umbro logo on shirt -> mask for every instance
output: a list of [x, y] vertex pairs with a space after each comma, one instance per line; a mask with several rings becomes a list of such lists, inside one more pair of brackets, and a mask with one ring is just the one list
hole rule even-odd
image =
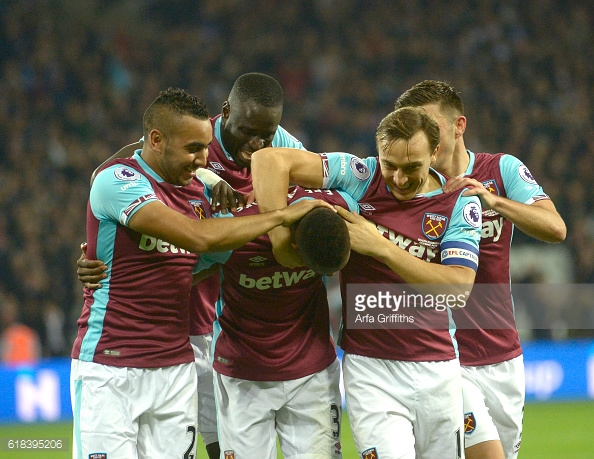
[[365, 203], [359, 203], [359, 208], [363, 211], [367, 212], [368, 213], [372, 213], [370, 212], [376, 210], [371, 204]]
[[210, 161], [209, 163], [214, 170], [218, 170], [223, 171], [225, 170], [223, 166], [218, 162]]
[[250, 260], [249, 266], [263, 266], [265, 261], [267, 260], [267, 258], [260, 256], [256, 256], [249, 259], [249, 262]]

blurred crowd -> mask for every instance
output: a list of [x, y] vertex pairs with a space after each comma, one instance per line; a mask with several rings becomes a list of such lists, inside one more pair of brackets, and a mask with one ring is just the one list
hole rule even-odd
[[[142, 112], [160, 91], [170, 86], [182, 87], [206, 100], [211, 116], [218, 113], [237, 75], [252, 71], [266, 72], [279, 80], [286, 94], [282, 125], [313, 151], [347, 151], [362, 156], [375, 155], [374, 134], [378, 122], [392, 109], [397, 96], [421, 79], [445, 79], [462, 93], [468, 120], [465, 145], [473, 151], [508, 152], [524, 160], [566, 220], [569, 238], [554, 252], [553, 259], [571, 260], [563, 281], [574, 283], [594, 283], [594, 76], [594, 3], [588, 0], [531, 2], [498, 0], [445, 2], [434, 0], [303, 0], [299, 1], [269, 0], [0, 0], [0, 219], [0, 308], [18, 303], [18, 315], [12, 321], [27, 325], [39, 334], [44, 356], [68, 355], [82, 302], [82, 288], [76, 279], [76, 263], [85, 234], [85, 215], [91, 173], [105, 158], [142, 135]], [[546, 253], [547, 246], [516, 232], [514, 248], [530, 247], [533, 253]], [[525, 275], [529, 279], [541, 264], [537, 256]]]

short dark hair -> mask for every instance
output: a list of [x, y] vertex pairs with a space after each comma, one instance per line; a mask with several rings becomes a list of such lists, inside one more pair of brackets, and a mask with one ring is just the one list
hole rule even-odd
[[244, 74], [237, 78], [229, 94], [229, 103], [231, 104], [236, 101], [240, 102], [244, 102], [251, 99], [260, 105], [267, 107], [277, 107], [283, 105], [284, 97], [282, 88], [278, 81], [271, 76], [261, 73], [252, 72]]
[[332, 210], [325, 208], [314, 208], [297, 222], [294, 227], [294, 240], [306, 265], [318, 274], [331, 275], [343, 268], [349, 260], [350, 254], [350, 239], [345, 220]]
[[433, 152], [440, 142], [440, 132], [438, 124], [423, 110], [417, 107], [403, 107], [392, 112], [385, 117], [380, 123], [376, 132], [376, 142], [385, 142], [388, 147], [392, 142], [401, 139], [409, 141], [417, 132], [421, 131], [425, 133], [428, 139], [431, 152]]
[[181, 89], [171, 87], [166, 90], [160, 92], [158, 96], [145, 111], [143, 119], [143, 130], [144, 138], [147, 139], [149, 134], [152, 129], [159, 129], [166, 135], [170, 133], [174, 124], [183, 116], [190, 116], [204, 121], [210, 117], [206, 106], [203, 101]]
[[445, 109], [449, 109], [455, 111], [457, 115], [464, 115], [464, 105], [460, 93], [456, 91], [453, 87], [446, 82], [434, 80], [425, 80], [415, 85], [403, 93], [397, 100], [395, 104], [395, 109], [406, 107], [416, 107], [431, 104], [439, 104], [440, 108]]

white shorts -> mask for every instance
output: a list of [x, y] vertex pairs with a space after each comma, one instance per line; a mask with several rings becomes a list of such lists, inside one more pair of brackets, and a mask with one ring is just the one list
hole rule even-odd
[[205, 445], [217, 442], [218, 440], [216, 416], [216, 405], [214, 395], [213, 370], [210, 356], [210, 352], [213, 335], [211, 333], [206, 335], [190, 336], [190, 340], [194, 353], [198, 383], [198, 432], [202, 435]]
[[469, 366], [462, 366], [463, 392], [465, 420], [465, 448], [490, 440], [501, 440], [506, 459], [513, 459], [517, 457], [521, 442], [525, 392], [525, 382], [523, 356], [521, 355], [513, 359], [497, 364], [473, 367]]
[[341, 396], [339, 387], [340, 367], [338, 359], [327, 368], [312, 375], [294, 380], [277, 382], [252, 381], [228, 377], [215, 372], [215, 390], [218, 411], [219, 439], [222, 457], [234, 457], [234, 459], [273, 459], [277, 458], [276, 445], [277, 433], [284, 459], [296, 458], [303, 459], [341, 458], [340, 448]]
[[109, 366], [73, 359], [71, 366], [71, 397], [74, 419], [73, 458], [105, 457], [110, 459], [151, 458], [182, 458], [186, 454], [195, 454], [196, 447], [197, 387], [195, 365], [190, 363], [161, 368], [147, 369]]
[[347, 410], [356, 447], [363, 458], [400, 459], [455, 459], [464, 457], [462, 442], [462, 396], [460, 366], [458, 359], [436, 362], [412, 362], [378, 359], [344, 353], [343, 368]]

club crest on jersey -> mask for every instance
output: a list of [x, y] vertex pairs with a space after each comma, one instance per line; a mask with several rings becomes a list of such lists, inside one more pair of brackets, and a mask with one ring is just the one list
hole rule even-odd
[[426, 237], [430, 240], [434, 240], [440, 238], [446, 230], [448, 223], [448, 218], [444, 216], [438, 214], [432, 213], [425, 213], [423, 220], [423, 232]]
[[203, 219], [207, 218], [206, 214], [204, 209], [202, 200], [189, 200], [189, 202], [194, 212], [199, 219]]
[[371, 448], [370, 448], [362, 452], [362, 458], [365, 459], [378, 459], [377, 451], [375, 447]]
[[223, 166], [218, 162], [210, 161], [209, 164], [211, 165], [212, 169], [216, 170], [223, 171], [225, 170]]
[[483, 180], [482, 184], [486, 190], [488, 190], [491, 194], [500, 195], [499, 189], [495, 181], [496, 180], [491, 179], [490, 180], [484, 181]]
[[224, 451], [224, 459], [235, 459], [234, 451], [232, 450], [226, 450], [228, 451]]
[[464, 432], [467, 436], [471, 434], [475, 431], [476, 427], [476, 420], [474, 415], [473, 412], [468, 412], [470, 413], [465, 413], [464, 418]]
[[370, 171], [367, 167], [359, 158], [353, 157], [350, 162], [350, 166], [353, 173], [356, 178], [362, 181], [367, 179], [370, 175]]
[[532, 185], [537, 185], [536, 181], [527, 167], [523, 164], [521, 164], [518, 169], [519, 176], [526, 182]]
[[114, 170], [114, 175], [118, 180], [127, 181], [133, 181], [137, 180], [141, 178], [141, 174], [129, 167], [125, 166], [120, 166]]
[[463, 210], [463, 215], [465, 220], [468, 224], [474, 228], [479, 228], [481, 225], [481, 210], [477, 203], [473, 202], [468, 202], [465, 206]]

